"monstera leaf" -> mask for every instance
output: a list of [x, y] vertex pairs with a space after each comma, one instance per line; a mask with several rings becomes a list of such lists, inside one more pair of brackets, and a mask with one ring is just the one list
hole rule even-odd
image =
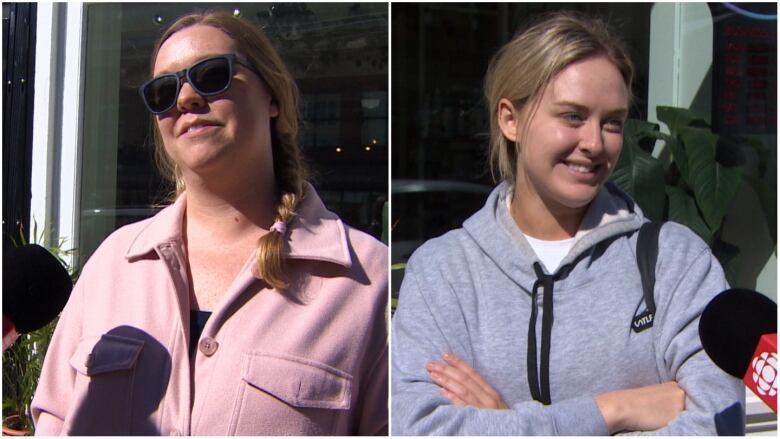
[[694, 127], [682, 127], [679, 135], [685, 146], [688, 158], [689, 185], [693, 191], [696, 202], [706, 223], [713, 232], [719, 229], [723, 219], [727, 212], [739, 187], [742, 177], [742, 167], [737, 166], [731, 167], [724, 166], [716, 160], [716, 149], [719, 137], [707, 129]]
[[654, 221], [662, 221], [665, 205], [664, 182], [664, 168], [663, 163], [649, 154], [656, 139], [654, 132], [658, 134], [658, 125], [638, 120], [628, 120], [624, 130], [624, 141], [622, 151], [611, 179], [637, 202], [647, 217]]
[[659, 120], [666, 124], [670, 131], [670, 136], [666, 139], [667, 145], [671, 152], [674, 166], [678, 169], [684, 181], [690, 186], [693, 184], [690, 180], [689, 164], [690, 162], [685, 145], [679, 135], [681, 129], [691, 126], [707, 126], [707, 122], [701, 117], [686, 109], [673, 107], [657, 106], [657, 116]]
[[624, 130], [624, 142], [629, 142], [637, 145], [643, 151], [652, 154], [657, 139], [667, 141], [668, 135], [660, 132], [660, 128], [658, 124], [646, 121], [634, 119], [629, 119], [625, 121]]
[[674, 221], [687, 226], [703, 239], [710, 246], [713, 241], [713, 234], [707, 224], [703, 221], [699, 212], [694, 198], [680, 188], [673, 186], [666, 186], [666, 191], [669, 201], [669, 209], [668, 220]]

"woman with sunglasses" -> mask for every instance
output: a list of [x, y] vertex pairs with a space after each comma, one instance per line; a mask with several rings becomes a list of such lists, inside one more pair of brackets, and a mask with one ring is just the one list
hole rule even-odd
[[106, 240], [86, 264], [52, 339], [32, 408], [38, 434], [311, 435], [385, 434], [387, 429], [387, 249], [378, 241], [343, 224], [336, 215], [326, 210], [313, 187], [306, 182], [297, 139], [298, 129], [298, 93], [292, 78], [266, 36], [251, 25], [222, 11], [181, 17], [162, 35], [152, 55], [152, 78], [140, 88], [141, 97], [151, 113], [160, 169], [176, 183], [176, 201], [152, 218], [119, 229]]
[[409, 258], [393, 322], [392, 389], [393, 435], [604, 435], [624, 432], [665, 435], [715, 435], [718, 416], [723, 411], [738, 414], [744, 407], [744, 385], [719, 369], [703, 352], [697, 329], [698, 316], [711, 298], [728, 287], [721, 268], [705, 243], [684, 226], [666, 222], [660, 232], [655, 288], [655, 321], [647, 317], [637, 259], [637, 231], [647, 220], [632, 200], [607, 180], [616, 165], [622, 147], [624, 123], [628, 114], [633, 67], [624, 49], [601, 21], [560, 13], [540, 21], [502, 47], [491, 62], [484, 84], [491, 124], [490, 157], [501, 179], [481, 210], [464, 222], [463, 227], [425, 243]]

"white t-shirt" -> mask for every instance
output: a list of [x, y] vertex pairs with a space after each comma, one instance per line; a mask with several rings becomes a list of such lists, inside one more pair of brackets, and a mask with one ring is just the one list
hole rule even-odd
[[569, 253], [574, 243], [574, 238], [556, 241], [552, 241], [540, 240], [523, 234], [539, 258], [547, 269], [548, 273], [553, 273], [556, 271], [564, 257]]
[[[552, 274], [556, 271], [564, 257], [569, 253], [574, 243], [574, 237], [565, 240], [551, 241], [537, 239], [523, 233], [523, 235], [529, 243], [536, 254], [547, 269], [548, 273]], [[505, 205], [511, 214], [511, 206], [512, 192], [510, 191], [505, 200]]]

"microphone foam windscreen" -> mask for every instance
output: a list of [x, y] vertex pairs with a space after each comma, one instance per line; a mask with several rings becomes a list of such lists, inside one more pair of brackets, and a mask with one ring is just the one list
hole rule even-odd
[[71, 278], [59, 260], [43, 247], [33, 244], [28, 244], [14, 249], [3, 257], [3, 313], [12, 320], [18, 333], [26, 333], [34, 331], [44, 326], [55, 318], [65, 306], [73, 286]]
[[735, 288], [727, 290], [719, 294], [705, 307], [699, 322], [699, 332], [704, 350], [721, 369], [733, 376], [742, 379], [748, 367], [761, 335], [777, 332], [777, 305], [770, 299], [755, 291]]

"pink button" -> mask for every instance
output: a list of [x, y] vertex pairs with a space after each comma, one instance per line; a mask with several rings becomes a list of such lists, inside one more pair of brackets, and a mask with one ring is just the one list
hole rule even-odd
[[217, 351], [219, 343], [213, 339], [209, 337], [205, 337], [200, 340], [199, 345], [199, 350], [205, 355], [210, 357]]

